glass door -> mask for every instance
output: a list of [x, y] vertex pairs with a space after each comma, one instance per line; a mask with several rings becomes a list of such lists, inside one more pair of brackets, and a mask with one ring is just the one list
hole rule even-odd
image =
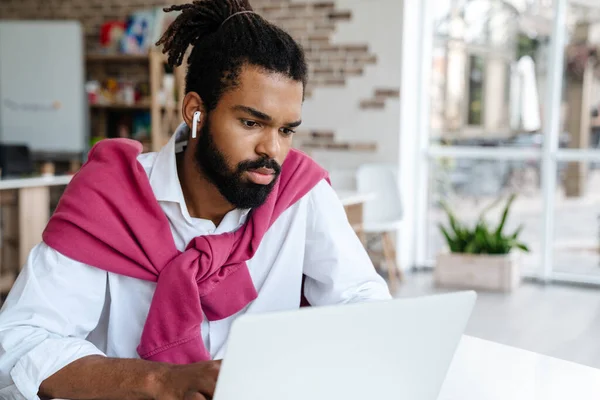
[[567, 3], [567, 22], [569, 29], [569, 35], [565, 44], [565, 71], [563, 77], [563, 98], [561, 120], [561, 126], [565, 138], [564, 145], [557, 151], [558, 180], [553, 212], [554, 230], [552, 237], [552, 276], [558, 279], [588, 283], [600, 283], [600, 67], [600, 2], [592, 1], [572, 0]]

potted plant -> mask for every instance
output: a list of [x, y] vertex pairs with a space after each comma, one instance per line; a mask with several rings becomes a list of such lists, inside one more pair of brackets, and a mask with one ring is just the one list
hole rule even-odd
[[520, 282], [520, 271], [518, 254], [517, 250], [528, 252], [528, 247], [519, 241], [519, 236], [524, 226], [520, 226], [515, 232], [508, 234], [504, 233], [505, 224], [512, 204], [516, 196], [511, 194], [503, 210], [501, 220], [497, 226], [491, 227], [485, 219], [485, 214], [502, 200], [500, 199], [484, 210], [478, 219], [474, 227], [469, 227], [465, 224], [458, 221], [456, 217], [446, 203], [441, 204], [447, 215], [449, 223], [448, 227], [438, 224], [446, 242], [450, 252], [443, 252], [438, 255], [434, 275], [436, 284], [440, 286], [455, 287], [500, 291], [510, 291], [517, 287]]

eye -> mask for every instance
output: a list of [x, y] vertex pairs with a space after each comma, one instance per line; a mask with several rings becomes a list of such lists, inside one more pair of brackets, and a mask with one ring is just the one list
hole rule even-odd
[[291, 129], [287, 128], [283, 128], [282, 127], [281, 132], [284, 136], [288, 137], [295, 133], [295, 131]]
[[256, 121], [241, 119], [241, 123], [247, 128], [254, 128], [259, 126], [259, 125]]

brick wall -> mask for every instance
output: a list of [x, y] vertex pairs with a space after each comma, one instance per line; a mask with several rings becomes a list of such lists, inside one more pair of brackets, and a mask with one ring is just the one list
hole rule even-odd
[[[353, 146], [331, 154], [327, 151], [313, 151], [311, 155], [328, 168], [352, 169], [365, 162], [397, 162], [399, 143], [397, 135], [399, 128], [398, 108], [401, 61], [401, 29], [399, 23], [403, 2], [396, 0], [377, 0], [377, 7], [369, 0], [250, 0], [257, 12], [286, 29], [306, 50], [310, 71], [308, 94], [303, 113], [303, 129], [308, 136], [322, 133], [335, 135], [335, 140], [320, 140], [319, 145], [328, 149], [330, 145], [337, 148], [342, 144], [376, 145], [368, 150], [353, 151]], [[0, 0], [0, 19], [79, 19], [84, 26], [88, 47], [97, 42], [98, 28], [103, 21], [123, 18], [134, 10], [189, 0]]]
[[[366, 66], [377, 62], [377, 57], [370, 52], [368, 45], [361, 43], [338, 45], [332, 44], [331, 39], [338, 22], [351, 20], [352, 15], [351, 11], [336, 9], [334, 2], [304, 2], [285, 0], [255, 0], [251, 2], [257, 12], [288, 31], [305, 48], [310, 68], [310, 84], [307, 91], [309, 98], [315, 87], [344, 87], [348, 78], [362, 75]], [[109, 20], [123, 19], [135, 10], [173, 3], [187, 2], [187, 0], [0, 0], [0, 19], [77, 19], [82, 23], [86, 38], [87, 49], [93, 48], [98, 39], [99, 28], [102, 23]]]

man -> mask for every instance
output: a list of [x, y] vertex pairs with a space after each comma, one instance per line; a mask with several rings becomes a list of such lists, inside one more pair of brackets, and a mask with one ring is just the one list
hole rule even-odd
[[302, 50], [289, 35], [256, 14], [245, 0], [204, 0], [167, 9], [182, 12], [160, 41], [172, 64], [179, 65], [191, 45], [182, 115], [185, 121], [160, 153], [140, 154], [140, 146], [123, 139], [102, 141], [90, 152], [89, 159], [68, 187], [39, 244], [31, 254], [0, 314], [0, 399], [36, 399], [42, 397], [81, 399], [157, 399], [161, 400], [208, 399], [213, 395], [221, 359], [232, 321], [241, 314], [298, 309], [302, 295], [314, 306], [386, 299], [390, 297], [386, 285], [377, 274], [352, 229], [324, 171], [303, 154], [290, 149], [294, 131], [300, 124], [307, 70]]

